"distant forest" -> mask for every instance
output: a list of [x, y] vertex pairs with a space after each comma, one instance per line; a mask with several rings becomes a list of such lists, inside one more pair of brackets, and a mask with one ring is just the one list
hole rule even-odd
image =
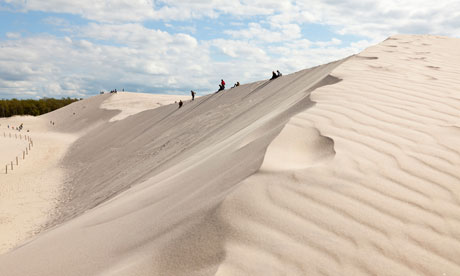
[[0, 100], [0, 117], [10, 117], [16, 115], [31, 115], [36, 116], [44, 114], [55, 110], [79, 100], [77, 99], [72, 99], [68, 97], [60, 99], [49, 98], [45, 98], [37, 100], [28, 99], [20, 100], [16, 99], [12, 99], [6, 100], [4, 99]]

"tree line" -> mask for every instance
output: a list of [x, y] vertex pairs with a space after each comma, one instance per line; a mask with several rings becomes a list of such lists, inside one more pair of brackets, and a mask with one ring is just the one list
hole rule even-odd
[[19, 100], [14, 98], [6, 100], [7, 99], [0, 99], [0, 117], [10, 117], [16, 115], [29, 115], [36, 116], [44, 114], [55, 110], [79, 100], [77, 99], [72, 99], [68, 97], [66, 98], [57, 99], [51, 98], [45, 98], [37, 100], [29, 99], [21, 99]]

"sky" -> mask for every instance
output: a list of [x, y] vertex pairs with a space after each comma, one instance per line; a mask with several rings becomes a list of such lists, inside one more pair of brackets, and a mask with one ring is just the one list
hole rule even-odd
[[86, 97], [115, 89], [136, 92], [171, 94], [189, 94], [192, 89], [202, 95], [216, 91], [222, 78], [231, 86], [236, 82], [245, 83], [269, 78], [274, 69], [286, 74], [329, 62], [355, 54], [395, 34], [430, 34], [460, 37], [460, 1], [394, 0], [197, 0], [77, 0], [0, 0], [0, 98]]

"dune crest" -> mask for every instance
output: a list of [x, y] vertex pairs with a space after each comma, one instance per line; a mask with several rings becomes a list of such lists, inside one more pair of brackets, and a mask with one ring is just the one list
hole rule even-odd
[[120, 110], [121, 112], [115, 116], [110, 119], [109, 122], [117, 121], [138, 113], [165, 105], [171, 104], [176, 101], [183, 100], [190, 100], [191, 97], [182, 95], [167, 95], [147, 94], [143, 93], [123, 92], [119, 92], [110, 97], [101, 104], [100, 108], [110, 110]]

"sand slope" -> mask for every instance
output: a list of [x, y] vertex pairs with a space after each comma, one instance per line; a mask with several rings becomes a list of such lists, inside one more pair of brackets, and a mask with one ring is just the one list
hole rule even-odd
[[[62, 161], [70, 145], [77, 139], [92, 129], [104, 124], [116, 114], [127, 116], [158, 106], [158, 102], [165, 104], [173, 102], [177, 98], [184, 98], [184, 96], [171, 96], [146, 94], [139, 98], [137, 94], [133, 97], [143, 101], [143, 105], [129, 106], [129, 114], [116, 108], [121, 107], [111, 104], [121, 98], [128, 100], [132, 98], [131, 93], [119, 93], [115, 95], [102, 95], [74, 103], [64, 108], [39, 117], [25, 116], [16, 116], [9, 118], [0, 118], [0, 164], [2, 168], [0, 172], [0, 253], [3, 253], [22, 243], [28, 238], [53, 225], [54, 218], [58, 216], [60, 210], [55, 208], [68, 200], [70, 185], [64, 185], [72, 175], [73, 167], [64, 168]], [[34, 145], [24, 160], [21, 154], [30, 143], [24, 139], [25, 134], [33, 139]], [[9, 164], [13, 160], [14, 170], [5, 174], [5, 164]], [[8, 125], [18, 127], [22, 122], [25, 128], [20, 132], [7, 127]], [[19, 157], [19, 167], [16, 166], [15, 157]], [[104, 104], [112, 110], [100, 108]]]
[[145, 111], [126, 118], [94, 127], [73, 144], [62, 164], [75, 168], [69, 183], [68, 201], [60, 207], [61, 214], [52, 221], [57, 227], [39, 235], [27, 244], [0, 257], [0, 274], [15, 275], [458, 275], [460, 271], [460, 155], [459, 88], [460, 40], [433, 36], [401, 36], [395, 36], [348, 59], [288, 75], [271, 82], [262, 81], [188, 102], [180, 110], [173, 104]]

